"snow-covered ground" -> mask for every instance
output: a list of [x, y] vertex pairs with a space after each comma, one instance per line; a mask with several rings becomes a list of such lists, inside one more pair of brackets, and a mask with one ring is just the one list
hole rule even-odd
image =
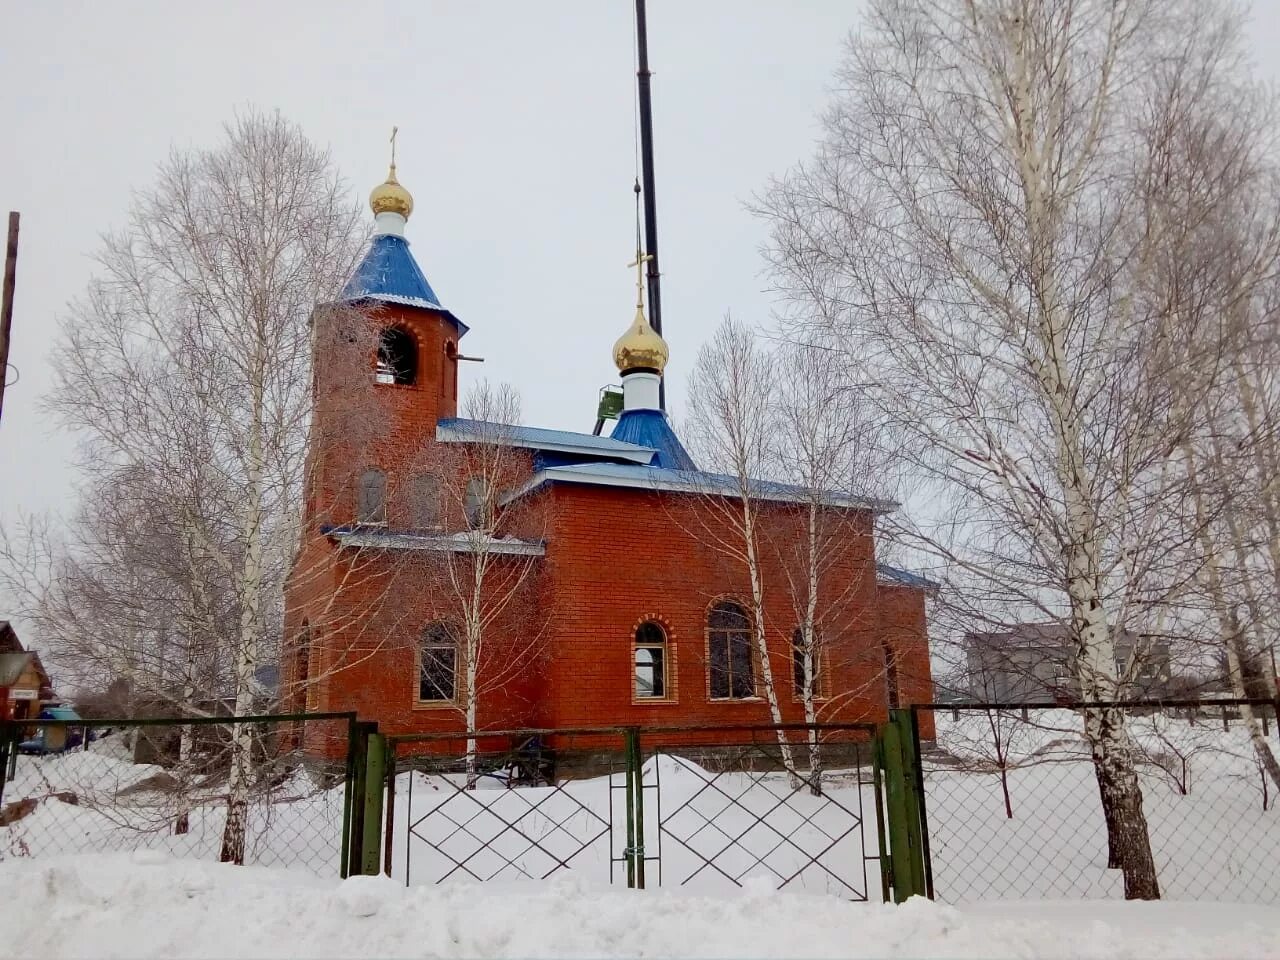
[[1227, 904], [1075, 902], [972, 905], [960, 909], [918, 900], [899, 906], [851, 903], [836, 897], [775, 892], [767, 881], [750, 881], [741, 892], [714, 896], [667, 890], [632, 891], [598, 887], [569, 876], [545, 883], [459, 884], [407, 888], [387, 878], [323, 879], [303, 872], [172, 859], [150, 852], [12, 860], [0, 865], [0, 957], [174, 957], [731, 957], [1128, 958], [1274, 958], [1280, 955], [1280, 910]]
[[[981, 712], [961, 712], [959, 723], [938, 713], [938, 752], [926, 759], [925, 783], [936, 896], [947, 902], [1006, 899], [1122, 897], [1124, 888], [1118, 871], [1106, 869], [1106, 834], [1096, 780], [1076, 715], [1068, 711], [1032, 711], [1026, 723], [1015, 713], [988, 716]], [[1144, 804], [1163, 897], [1174, 899], [1280, 904], [1280, 881], [1273, 866], [1280, 861], [1280, 810], [1262, 808], [1262, 782], [1244, 726], [1237, 723], [1225, 731], [1217, 721], [1188, 722], [1155, 715], [1130, 717], [1130, 726], [1139, 752]], [[1000, 775], [993, 768], [997, 734], [1011, 766], [1007, 779], [1012, 818], [1007, 816]]]

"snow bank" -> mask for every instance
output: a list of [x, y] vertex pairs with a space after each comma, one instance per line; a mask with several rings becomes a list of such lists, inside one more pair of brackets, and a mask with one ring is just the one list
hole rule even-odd
[[1280, 913], [1272, 909], [1219, 904], [1155, 903], [991, 904], [959, 909], [917, 900], [900, 907], [849, 903], [832, 897], [782, 894], [759, 882], [733, 896], [695, 896], [677, 891], [604, 891], [568, 879], [540, 884], [457, 885], [407, 888], [383, 877], [327, 881], [306, 873], [175, 860], [150, 852], [7, 862], [0, 866], [0, 956], [9, 957], [480, 957], [879, 957], [984, 958], [1095, 957], [1262, 958], [1280, 956]]

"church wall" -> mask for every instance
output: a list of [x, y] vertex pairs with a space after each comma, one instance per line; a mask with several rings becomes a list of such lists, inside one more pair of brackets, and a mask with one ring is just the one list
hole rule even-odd
[[[708, 607], [719, 597], [732, 596], [749, 609], [750, 585], [741, 562], [717, 553], [704, 526], [715, 520], [695, 498], [602, 487], [559, 485], [555, 488], [557, 525], [548, 552], [549, 574], [557, 600], [554, 635], [548, 674], [548, 724], [555, 726], [750, 724], [771, 722], [765, 700], [711, 700], [708, 689], [706, 618]], [[844, 597], [847, 615], [837, 628], [841, 640], [826, 643], [829, 696], [819, 715], [825, 721], [873, 721], [885, 719], [887, 709], [870, 517], [864, 513], [857, 521], [860, 530], [832, 572], [827, 595]], [[764, 561], [768, 640], [784, 721], [802, 722], [803, 704], [793, 695], [790, 635], [797, 620], [781, 568], [774, 558]], [[632, 640], [637, 625], [649, 617], [664, 625], [674, 650], [673, 701], [637, 701], [633, 696]], [[780, 539], [799, 536], [798, 516], [775, 510], [771, 520]], [[928, 663], [923, 634], [901, 634], [912, 664]], [[928, 700], [928, 685], [913, 687], [910, 694]]]
[[[750, 609], [750, 585], [740, 560], [718, 553], [707, 528], [717, 520], [697, 498], [626, 489], [557, 484], [550, 487], [551, 523], [541, 575], [500, 633], [520, 637], [533, 610], [548, 624], [544, 656], [536, 667], [482, 696], [479, 719], [484, 727], [582, 727], [770, 724], [765, 700], [711, 700], [708, 689], [706, 615], [714, 600], [728, 597]], [[315, 537], [300, 557], [287, 590], [286, 641], [297, 636], [305, 619], [311, 624], [312, 673], [317, 679], [309, 710], [355, 710], [390, 733], [462, 731], [462, 717], [455, 708], [416, 704], [417, 663], [414, 646], [425, 624], [439, 618], [456, 619], [456, 611], [434, 602], [430, 573], [415, 568], [412, 553], [339, 550], [327, 537]], [[876, 584], [870, 514], [856, 515], [845, 552], [834, 560], [822, 594], [841, 597], [842, 618], [820, 610], [827, 624], [823, 671], [826, 697], [819, 706], [820, 722], [880, 722], [887, 712], [886, 644], [893, 650], [901, 703], [932, 700], [923, 593], [917, 589]], [[785, 722], [804, 722], [803, 703], [793, 694], [790, 634], [798, 621], [777, 551], [766, 546], [762, 556], [771, 660]], [[633, 639], [636, 626], [650, 617], [663, 625], [671, 649], [670, 700], [646, 701], [633, 697]], [[793, 544], [801, 534], [800, 517], [782, 508], [762, 515], [766, 543]], [[295, 659], [287, 653], [281, 669], [287, 686]], [[723, 735], [676, 737], [687, 742], [726, 739]]]
[[[316, 598], [307, 609], [311, 616], [313, 655], [312, 676], [321, 677], [313, 709], [327, 711], [356, 711], [362, 719], [377, 720], [383, 733], [391, 734], [464, 731], [461, 703], [420, 703], [417, 699], [418, 669], [417, 644], [425, 625], [438, 620], [458, 622], [458, 609], [447, 600], [447, 591], [431, 583], [439, 575], [438, 554], [425, 563], [408, 551], [379, 551], [333, 548], [330, 595]], [[482, 677], [478, 711], [479, 725], [491, 728], [537, 726], [545, 669], [542, 657], [531, 656], [528, 667], [518, 675], [504, 676], [500, 689], [491, 689]], [[539, 607], [536, 581], [511, 605], [509, 615], [491, 625], [490, 642], [516, 634], [524, 610]], [[300, 621], [301, 608], [290, 618]]]
[[[901, 705], [929, 702], [934, 699], [927, 635], [925, 596], [922, 590], [904, 585], [881, 584], [878, 589], [877, 607], [879, 615], [880, 635], [891, 647], [896, 661]], [[931, 741], [935, 736], [934, 714], [930, 711], [920, 711], [919, 718], [921, 737]]]
[[[403, 488], [410, 482], [412, 469], [424, 459], [424, 447], [433, 440], [438, 419], [457, 416], [457, 328], [435, 311], [384, 304], [370, 315], [346, 312], [326, 321], [339, 326], [349, 322], [357, 327], [354, 346], [340, 333], [332, 333], [315, 366], [317, 404], [308, 474], [308, 514], [314, 526], [349, 524], [356, 516], [356, 488], [361, 472], [373, 466], [385, 472], [389, 489]], [[377, 332], [389, 326], [407, 330], [416, 342], [417, 374], [413, 385], [375, 383]], [[408, 517], [388, 517], [393, 525], [407, 526]]]

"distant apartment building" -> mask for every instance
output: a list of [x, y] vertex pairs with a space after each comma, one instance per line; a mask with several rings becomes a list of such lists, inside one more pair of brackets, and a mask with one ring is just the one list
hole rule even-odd
[[[968, 690], [973, 697], [990, 702], [1022, 703], [1057, 702], [1081, 699], [1080, 686], [1076, 678], [1074, 646], [1069, 626], [1058, 623], [1016, 625], [1005, 631], [967, 633], [964, 640]], [[1119, 695], [1127, 700], [1168, 697], [1171, 678], [1170, 644], [1167, 638], [1143, 636], [1124, 630], [1114, 638], [1116, 676], [1121, 679]]]

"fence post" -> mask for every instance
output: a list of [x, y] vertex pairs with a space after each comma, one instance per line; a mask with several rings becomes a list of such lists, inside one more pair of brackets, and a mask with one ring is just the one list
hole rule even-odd
[[377, 733], [375, 729], [368, 734], [367, 741], [364, 795], [360, 801], [363, 805], [363, 831], [361, 873], [368, 875], [377, 875], [381, 870], [383, 811], [386, 763], [386, 739], [384, 735]]
[[631, 727], [624, 731], [626, 765], [626, 854], [628, 888], [645, 888], [643, 778], [638, 728]]
[[344, 854], [342, 876], [363, 873], [365, 828], [364, 818], [367, 770], [368, 743], [371, 730], [376, 730], [376, 724], [353, 721], [349, 729], [348, 785], [344, 795]]
[[872, 742], [873, 785], [876, 817], [878, 859], [880, 871], [882, 894], [882, 902], [889, 902], [891, 895], [891, 866], [888, 857], [888, 845], [886, 841], [884, 799], [883, 795], [884, 781], [884, 738], [878, 734]]
[[934, 891], [929, 829], [922, 761], [918, 711], [913, 708], [906, 711], [909, 730], [908, 742], [911, 750], [911, 769], [914, 774], [912, 781], [914, 794], [917, 802], [918, 844], [924, 895], [930, 899], [934, 899]]
[[3, 805], [3, 795], [7, 780], [13, 776], [13, 772], [10, 768], [10, 759], [16, 759], [17, 749], [17, 737], [15, 733], [16, 727], [8, 722], [0, 722], [0, 805]]
[[907, 711], [891, 710], [889, 723], [882, 730], [886, 794], [886, 800], [894, 901], [899, 904], [913, 895], [926, 895], [916, 778], [910, 741], [910, 717]]
[[384, 736], [386, 772], [386, 812], [383, 871], [387, 877], [392, 877], [395, 809], [396, 803], [396, 755], [395, 744]]

